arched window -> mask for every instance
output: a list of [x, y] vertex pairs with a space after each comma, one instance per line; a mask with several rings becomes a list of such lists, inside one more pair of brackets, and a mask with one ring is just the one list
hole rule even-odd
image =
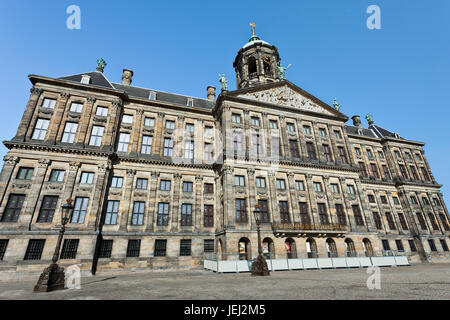
[[265, 59], [263, 62], [264, 70], [265, 75], [271, 75], [271, 72], [270, 59], [268, 63]]
[[239, 255], [239, 260], [247, 260], [251, 259], [251, 255], [250, 240], [247, 238], [241, 238], [239, 241], [238, 245]]
[[345, 241], [347, 249], [346, 256], [351, 257], [356, 257], [357, 255], [357, 254], [353, 240], [349, 238], [345, 239]]
[[316, 258], [318, 257], [317, 246], [315, 240], [311, 238], [308, 238], [306, 241], [306, 249], [308, 257], [309, 258]]
[[274, 259], [275, 257], [275, 252], [274, 243], [272, 239], [270, 238], [264, 238], [263, 241], [263, 255], [264, 255], [266, 259]]
[[330, 238], [329, 237], [326, 241], [326, 245], [329, 259], [330, 258], [336, 257], [338, 256], [336, 244], [334, 240]]
[[257, 68], [256, 59], [254, 57], [250, 57], [248, 61], [248, 71], [249, 77], [256, 76], [257, 74]]
[[293, 259], [297, 258], [297, 253], [295, 241], [291, 238], [287, 238], [285, 242], [285, 245], [287, 257], [289, 259]]
[[367, 257], [371, 257], [374, 256], [373, 248], [370, 240], [366, 238], [364, 238], [363, 241], [363, 243], [365, 254]]

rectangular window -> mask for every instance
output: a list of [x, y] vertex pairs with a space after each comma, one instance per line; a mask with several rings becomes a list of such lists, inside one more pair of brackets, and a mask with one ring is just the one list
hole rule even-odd
[[204, 193], [206, 194], [210, 194], [214, 193], [214, 185], [210, 183], [205, 183], [204, 186]]
[[32, 176], [33, 176], [34, 170], [33, 168], [28, 168], [22, 167], [21, 169], [20, 167], [16, 178], [20, 180], [31, 180]]
[[358, 163], [362, 177], [368, 177], [368, 176], [365, 164], [363, 163], [365, 162], [360, 162]]
[[167, 240], [155, 240], [155, 248], [154, 255], [155, 257], [160, 256], [166, 256], [166, 252]]
[[336, 140], [337, 139], [342, 139], [342, 135], [340, 131], [336, 130], [334, 132]]
[[214, 133], [214, 128], [211, 126], [205, 126], [204, 136], [205, 135], [207, 137], [212, 137]]
[[342, 163], [347, 164], [348, 162], [347, 156], [344, 148], [345, 147], [339, 146], [337, 147], [339, 156]]
[[111, 184], [111, 188], [122, 188], [123, 184], [123, 177], [113, 177], [112, 180]]
[[306, 142], [306, 146], [309, 159], [316, 160], [317, 160], [317, 158], [315, 148], [313, 143], [311, 142]]
[[188, 123], [186, 123], [185, 128], [185, 129], [187, 133], [192, 133], [190, 134], [194, 133], [195, 128], [194, 124]]
[[152, 150], [152, 144], [153, 138], [152, 136], [148, 136], [144, 135], [142, 140], [141, 153], [144, 154], [151, 154]]
[[315, 192], [323, 192], [322, 185], [320, 182], [314, 182], [313, 184]]
[[388, 222], [389, 228], [391, 230], [397, 230], [397, 229], [392, 216], [390, 212], [386, 212], [385, 215], [386, 213], [386, 218]]
[[70, 108], [70, 112], [79, 113], [81, 113], [82, 112], [83, 104], [79, 103], [72, 103]]
[[339, 226], [340, 225], [346, 225], [346, 217], [343, 209], [343, 205], [341, 204], [335, 204], [336, 212], [338, 219]]
[[399, 152], [398, 151], [394, 151], [395, 156], [398, 161], [403, 161], [403, 160]]
[[450, 227], [444, 214], [439, 214], [440, 219], [445, 231], [450, 231]]
[[408, 226], [407, 225], [406, 220], [403, 213], [398, 213], [399, 220], [402, 228], [404, 230], [408, 230]]
[[161, 180], [160, 183], [160, 190], [163, 191], [170, 191], [171, 189], [171, 180]]
[[155, 125], [155, 118], [147, 117], [145, 117], [144, 122], [144, 126], [147, 127], [154, 127]]
[[284, 179], [276, 179], [276, 182], [277, 190], [285, 190], [286, 188], [286, 184]]
[[143, 225], [143, 221], [145, 210], [145, 202], [141, 201], [135, 201], [133, 205], [133, 210], [131, 224], [134, 225]]
[[408, 179], [408, 175], [406, 171], [406, 169], [404, 165], [399, 164], [400, 171], [402, 176], [404, 179]]
[[292, 123], [287, 123], [286, 126], [287, 126], [287, 130], [290, 132], [295, 132], [295, 125]]
[[32, 139], [37, 140], [44, 140], [46, 135], [47, 130], [49, 125], [50, 120], [44, 119], [37, 119], [37, 120], [32, 137]]
[[304, 134], [311, 135], [312, 133], [311, 127], [309, 126], [303, 126]]
[[370, 194], [368, 196], [369, 203], [375, 203], [375, 199], [374, 195]]
[[389, 240], [382, 240], [382, 242], [383, 250], [387, 251], [391, 250], [390, 245], [388, 241]]
[[76, 259], [77, 251], [79, 243], [79, 239], [65, 239], [63, 245], [62, 250], [60, 255], [60, 259], [64, 260], [65, 259]]
[[107, 203], [107, 208], [105, 218], [105, 225], [116, 225], [117, 223], [117, 221], [119, 206], [120, 201], [110, 200]]
[[156, 92], [152, 91], [149, 93], [149, 100], [156, 100], [157, 98]]
[[311, 220], [308, 211], [308, 204], [305, 202], [300, 202], [299, 204], [300, 216], [300, 220], [301, 224], [303, 224], [305, 228], [308, 228], [304, 225], [309, 225], [311, 224]]
[[54, 109], [54, 108], [56, 104], [56, 100], [54, 99], [45, 98], [43, 101], [42, 106], [43, 108]]
[[2, 222], [17, 222], [22, 208], [25, 197], [25, 195], [10, 194], [5, 210], [2, 217]]
[[45, 243], [46, 239], [30, 239], [28, 244], [24, 258], [24, 260], [40, 260], [42, 255], [43, 250]]
[[257, 177], [256, 180], [256, 184], [257, 188], [266, 188], [266, 181], [264, 177]]
[[291, 156], [295, 158], [299, 158], [300, 156], [298, 146], [298, 144], [296, 140], [289, 140], [289, 144], [290, 148]]
[[214, 158], [214, 151], [213, 144], [211, 143], [205, 143], [204, 146], [204, 160], [208, 161], [212, 161]]
[[6, 251], [9, 241], [8, 239], [0, 239], [0, 261], [2, 261], [6, 252]]
[[414, 180], [420, 180], [418, 176], [416, 168], [414, 166], [410, 166], [410, 169]]
[[78, 123], [68, 122], [66, 122], [62, 138], [61, 142], [66, 143], [73, 143], [75, 138], [76, 133], [77, 131]]
[[126, 257], [139, 257], [140, 255], [141, 240], [135, 240], [129, 239], [131, 240], [128, 240], [127, 250]]
[[103, 107], [99, 106], [100, 107], [97, 107], [96, 111], [96, 115], [98, 116], [107, 117], [108, 113], [108, 109], [107, 107]]
[[84, 221], [87, 211], [88, 204], [89, 202], [89, 198], [85, 197], [77, 197], [75, 200], [74, 210], [72, 216], [71, 223], [82, 224], [84, 223]]
[[425, 181], [430, 181], [430, 178], [427, 171], [425, 167], [421, 167], [421, 171]]
[[354, 213], [355, 221], [357, 226], [364, 226], [364, 223], [360, 208], [359, 207], [358, 205], [352, 205], [353, 215]]
[[296, 185], [296, 190], [299, 191], [305, 191], [305, 188], [304, 181], [300, 180], [296, 180], [298, 181], [295, 181]]
[[266, 200], [258, 200], [258, 204], [261, 215], [261, 223], [269, 223], [270, 221], [269, 211], [268, 206], [268, 201]]
[[400, 205], [399, 199], [397, 197], [393, 197], [393, 201], [395, 205]]
[[194, 157], [194, 141], [185, 141], [184, 156], [185, 159], [193, 159]]
[[100, 243], [99, 258], [110, 258], [111, 256], [113, 244], [113, 240], [108, 240], [102, 239]]
[[49, 181], [54, 182], [62, 182], [64, 181], [65, 171], [63, 170], [53, 169], [51, 172]]
[[104, 127], [100, 126], [93, 126], [91, 133], [91, 135], [89, 145], [92, 146], [101, 146], [102, 142], [102, 139], [104, 131]]
[[122, 118], [122, 123], [127, 124], [132, 124], [133, 120], [133, 115], [124, 114]]
[[383, 170], [384, 174], [384, 177], [389, 180], [391, 179], [391, 177], [388, 167], [386, 165], [382, 165]]
[[323, 225], [327, 225], [329, 224], [327, 212], [326, 207], [327, 206], [323, 203], [317, 203], [318, 207], [320, 223]]
[[158, 205], [157, 225], [160, 226], [168, 226], [169, 212], [169, 203], [161, 202]]
[[94, 179], [94, 175], [96, 175], [92, 172], [82, 172], [80, 182], [82, 184], [92, 184]]
[[434, 216], [432, 213], [428, 213], [428, 216], [432, 227], [434, 231], [440, 230], [439, 229], [439, 228]]
[[180, 256], [191, 256], [191, 240], [189, 239], [182, 239], [180, 242]]
[[232, 122], [235, 123], [240, 124], [241, 122], [241, 116], [238, 114], [234, 114], [233, 112], [232, 117]]
[[39, 214], [37, 220], [38, 223], [51, 223], [55, 212], [58, 200], [58, 196], [44, 196], [41, 206]]
[[332, 193], [339, 194], [340, 192], [339, 193], [339, 188], [338, 184], [332, 184], [330, 185]]
[[130, 134], [128, 133], [120, 133], [119, 138], [118, 148], [117, 151], [120, 152], [128, 152], [128, 148], [130, 140]]
[[185, 192], [193, 192], [193, 184], [192, 182], [184, 181], [182, 185], [182, 191]]
[[241, 186], [241, 187], [245, 186], [245, 181], [244, 176], [236, 175], [235, 178], [235, 186]]
[[445, 240], [446, 239], [440, 239], [440, 241], [443, 251], [445, 251], [445, 252], [449, 251], [448, 245], [447, 244]]
[[260, 125], [260, 119], [257, 117], [251, 117], [251, 124], [252, 126], [256, 126], [259, 127]]
[[429, 246], [431, 251], [436, 252], [437, 250], [437, 248], [436, 247], [433, 239], [428, 239]]
[[361, 157], [361, 152], [360, 148], [356, 148], [355, 146], [355, 152], [358, 157]]
[[408, 161], [413, 161], [413, 160], [410, 153], [409, 152], [405, 152], [406, 157]]
[[370, 166], [372, 174], [372, 176], [376, 178], [377, 180], [379, 177], [379, 176], [376, 164], [372, 163], [371, 162]]
[[319, 128], [319, 135], [322, 137], [327, 137], [327, 133], [325, 129], [323, 128]]
[[243, 223], [249, 222], [248, 221], [247, 210], [246, 203], [246, 199], [236, 199], [236, 222]]
[[182, 204], [181, 209], [181, 226], [192, 226], [192, 204]]
[[417, 200], [415, 196], [410, 196], [410, 198], [411, 204], [415, 205], [419, 204], [417, 202]]
[[431, 205], [430, 204], [427, 197], [422, 197], [422, 199], [423, 205], [427, 206]]
[[270, 119], [269, 124], [270, 129], [278, 129], [278, 122], [275, 120], [271, 120]]
[[383, 159], [381, 160], [385, 159], [383, 151], [378, 151], [378, 155], [379, 159]]
[[214, 209], [213, 205], [204, 205], [204, 227], [213, 227], [214, 225]]
[[331, 150], [329, 146], [325, 144], [323, 145], [324, 155], [327, 162], [331, 162], [333, 161], [332, 159]]
[[377, 230], [382, 230], [382, 223], [380, 215], [376, 212], [373, 212], [373, 216], [375, 224]]
[[401, 240], [395, 240], [397, 248], [398, 251], [400, 252], [404, 252], [404, 249], [403, 244]]
[[274, 159], [276, 159], [283, 154], [282, 149], [282, 147], [280, 143], [280, 138], [276, 136], [272, 136], [271, 139], [271, 157]]
[[372, 151], [370, 149], [366, 149], [367, 154], [369, 159], [372, 159], [370, 160], [374, 159], [374, 157]]
[[408, 240], [408, 241], [410, 248], [411, 252], [416, 252], [417, 250], [415, 245], [414, 240]]
[[233, 148], [234, 152], [242, 152], [243, 150], [243, 138], [242, 133], [238, 132], [233, 132]]
[[169, 130], [174, 130], [175, 128], [175, 121], [170, 120], [166, 120], [165, 124], [165, 128]]
[[205, 239], [204, 242], [204, 253], [211, 253], [215, 252], [215, 248], [214, 239]]
[[255, 155], [260, 155], [264, 153], [262, 141], [262, 136], [258, 134], [254, 134], [256, 135], [252, 135], [252, 144], [253, 150]]
[[353, 185], [347, 185], [347, 187], [349, 194], [354, 195], [356, 194], [355, 189]]
[[418, 212], [417, 211], [416, 215], [418, 219], [419, 223], [420, 226], [422, 230], [427, 230], [427, 227], [423, 216], [422, 213]]
[[164, 142], [163, 156], [168, 157], [172, 157], [174, 144], [173, 140], [170, 138], [166, 138], [165, 137]]
[[290, 223], [290, 219], [288, 203], [287, 201], [279, 201], [279, 206], [281, 223]]

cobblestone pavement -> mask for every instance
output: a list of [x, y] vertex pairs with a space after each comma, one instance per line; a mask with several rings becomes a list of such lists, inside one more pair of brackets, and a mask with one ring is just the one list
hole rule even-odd
[[172, 271], [103, 272], [91, 277], [81, 277], [81, 289], [66, 290], [47, 293], [33, 293], [32, 289], [37, 280], [13, 281], [0, 281], [0, 299], [71, 299], [75, 300], [118, 299], [124, 300], [133, 299], [163, 299], [214, 300], [219, 299], [242, 300], [251, 300], [268, 299], [272, 300], [293, 299], [450, 299], [450, 264], [430, 264], [401, 267], [381, 268], [381, 290], [369, 290], [366, 283], [370, 275], [366, 269], [317, 270], [272, 272], [270, 277], [252, 277], [249, 273], [233, 274], [217, 274], [204, 270]]

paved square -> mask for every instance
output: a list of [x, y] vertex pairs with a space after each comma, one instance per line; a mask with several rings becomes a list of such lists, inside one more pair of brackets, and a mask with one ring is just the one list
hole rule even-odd
[[0, 299], [72, 299], [76, 300], [93, 299], [163, 299], [214, 300], [219, 299], [242, 300], [269, 299], [273, 300], [296, 299], [450, 299], [450, 264], [429, 264], [401, 267], [381, 268], [381, 290], [369, 290], [366, 285], [369, 275], [366, 269], [313, 270], [301, 271], [288, 271], [272, 272], [270, 277], [252, 277], [249, 273], [241, 274], [216, 274], [212, 272], [200, 270], [178, 271], [169, 271], [103, 272], [94, 277], [82, 277], [80, 290], [68, 290], [37, 294], [32, 291], [37, 279], [22, 281], [0, 281]]

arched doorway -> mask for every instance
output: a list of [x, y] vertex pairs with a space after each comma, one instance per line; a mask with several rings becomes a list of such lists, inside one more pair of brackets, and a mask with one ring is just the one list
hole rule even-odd
[[244, 237], [240, 239], [238, 244], [239, 260], [249, 260], [251, 259], [251, 255], [250, 240], [247, 238]]
[[329, 237], [326, 241], [326, 246], [328, 254], [328, 257], [331, 258], [338, 257], [337, 249], [336, 244], [334, 240], [330, 238]]
[[316, 258], [318, 257], [317, 246], [315, 240], [311, 238], [308, 238], [306, 241], [306, 249], [308, 258]]
[[373, 248], [370, 240], [366, 238], [364, 238], [363, 241], [363, 245], [365, 253], [367, 257], [371, 257], [374, 256]]
[[353, 240], [349, 238], [347, 238], [345, 239], [346, 249], [346, 256], [351, 257], [356, 257], [357, 255], [357, 254]]
[[274, 243], [272, 239], [270, 238], [264, 238], [263, 241], [263, 255], [264, 255], [266, 259], [274, 259], [275, 257], [275, 252]]
[[287, 238], [285, 242], [285, 245], [287, 257], [289, 259], [293, 259], [297, 258], [297, 253], [295, 241], [291, 238]]

